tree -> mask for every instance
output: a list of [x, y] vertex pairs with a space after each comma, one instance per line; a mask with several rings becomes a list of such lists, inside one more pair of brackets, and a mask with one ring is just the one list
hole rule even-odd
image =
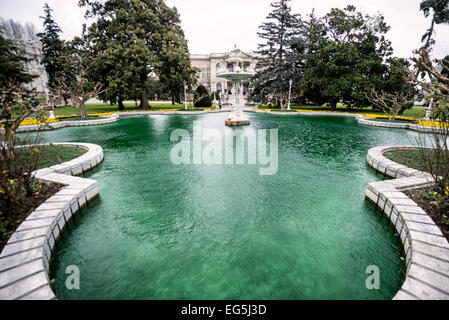
[[93, 84], [89, 82], [90, 81], [82, 74], [77, 77], [75, 82], [68, 84], [65, 82], [64, 78], [60, 78], [56, 80], [56, 84], [52, 87], [51, 91], [53, 96], [60, 97], [64, 96], [72, 106], [80, 109], [81, 117], [86, 119], [87, 115], [85, 105], [88, 100], [92, 98], [97, 96], [106, 91], [106, 89], [103, 89], [103, 84], [99, 83]]
[[424, 43], [423, 48], [428, 48], [435, 43], [435, 40], [432, 38], [434, 33], [435, 24], [449, 23], [449, 0], [423, 0], [420, 6], [420, 8], [423, 12], [426, 18], [430, 16], [431, 12], [433, 12], [431, 23], [430, 27], [422, 37], [422, 42]]
[[[269, 95], [273, 94], [279, 91], [288, 91], [290, 78], [297, 84], [303, 72], [305, 43], [303, 39], [299, 36], [302, 24], [300, 16], [296, 14], [292, 14], [289, 4], [289, 0], [281, 0], [271, 4], [273, 9], [267, 17], [268, 21], [262, 24], [259, 28], [258, 36], [265, 41], [259, 45], [257, 53], [261, 56], [256, 69], [258, 71], [251, 81], [252, 90], [251, 99], [263, 102], [267, 100]], [[299, 90], [299, 87], [294, 87], [293, 91]]]
[[60, 57], [60, 61], [64, 61], [64, 68], [73, 72], [74, 79], [69, 81], [64, 77], [57, 78], [54, 85], [50, 88], [51, 96], [63, 98], [74, 106], [79, 108], [81, 113], [81, 117], [86, 118], [87, 116], [85, 107], [85, 103], [90, 99], [106, 92], [107, 88], [100, 82], [94, 82], [87, 77], [87, 71], [91, 66], [92, 56], [83, 39], [76, 37], [71, 42], [67, 43], [64, 51], [64, 55]]
[[196, 83], [196, 72], [191, 65], [190, 56], [186, 39], [183, 31], [180, 25], [180, 18], [176, 8], [170, 9], [161, 1], [162, 11], [156, 10], [159, 14], [159, 18], [165, 22], [163, 26], [165, 30], [162, 33], [163, 38], [161, 50], [157, 53], [161, 62], [156, 72], [158, 74], [160, 81], [167, 89], [171, 97], [172, 103], [180, 102], [184, 91], [184, 80], [188, 87], [193, 87]]
[[415, 100], [415, 96], [409, 92], [390, 93], [383, 91], [378, 92], [374, 90], [367, 94], [367, 99], [376, 107], [384, 112], [388, 117], [389, 121], [394, 121], [401, 111], [406, 108], [409, 107], [409, 108], [413, 106]]
[[[0, 147], [2, 150], [2, 158], [10, 158], [14, 156], [14, 147], [16, 139], [15, 133], [21, 122], [32, 113], [38, 113], [41, 109], [40, 107], [32, 108], [30, 101], [30, 97], [33, 96], [33, 92], [24, 88], [22, 84], [13, 80], [5, 81], [0, 88], [0, 122], [3, 126], [2, 130], [2, 139], [4, 140], [4, 144], [0, 142]], [[14, 117], [13, 113], [17, 114]]]
[[157, 61], [155, 53], [151, 51], [147, 43], [153, 41], [157, 35], [148, 32], [144, 24], [153, 26], [157, 23], [155, 14], [142, 1], [136, 0], [125, 1], [111, 0], [105, 2], [85, 0], [81, 0], [79, 5], [87, 7], [86, 18], [95, 18], [96, 20], [88, 29], [84, 28], [84, 36], [92, 57], [92, 63], [87, 71], [87, 76], [91, 81], [103, 83], [108, 90], [109, 98], [117, 97], [120, 110], [124, 110], [123, 100], [127, 97], [139, 97], [141, 101], [141, 107], [149, 110], [148, 98], [146, 94], [148, 86], [148, 76], [154, 72]]
[[286, 110], [285, 109], [286, 104], [288, 104], [289, 99], [292, 100], [296, 99], [302, 96], [300, 93], [292, 92], [294, 93], [289, 93], [289, 91], [280, 91], [271, 95], [272, 99], [273, 99], [279, 103], [282, 110]]
[[119, 108], [123, 109], [122, 101], [126, 97], [139, 97], [141, 102], [141, 108], [149, 110], [148, 95], [150, 88], [151, 77], [157, 76], [159, 80], [170, 92], [173, 101], [178, 100], [183, 89], [183, 79], [193, 84], [194, 74], [190, 66], [190, 60], [184, 35], [179, 25], [179, 15], [175, 9], [171, 9], [162, 1], [138, 0], [121, 1], [117, 0], [99, 1], [81, 0], [80, 5], [87, 6], [86, 16], [97, 20], [89, 28], [86, 36], [90, 49], [95, 57], [93, 64], [88, 73], [90, 78], [96, 81], [100, 81], [108, 87], [110, 97], [117, 97]]
[[2, 29], [0, 27], [0, 52], [2, 53], [0, 56], [0, 87], [5, 87], [8, 83], [21, 84], [28, 83], [38, 76], [29, 74], [26, 70], [25, 65], [29, 60], [29, 59], [25, 57], [25, 53], [23, 49], [16, 45], [9, 39], [3, 37], [2, 33]]
[[208, 92], [207, 88], [202, 85], [199, 85], [196, 90], [194, 97], [194, 107], [196, 107], [207, 108], [212, 106], [212, 100]]
[[48, 85], [50, 88], [56, 85], [56, 80], [64, 76], [64, 69], [60, 57], [63, 53], [63, 43], [59, 36], [61, 30], [52, 17], [52, 10], [46, 3], [44, 6], [45, 16], [40, 18], [44, 20], [43, 27], [44, 25], [44, 32], [37, 34], [42, 44], [42, 48], [43, 58], [41, 62], [48, 76]]
[[16, 145], [20, 139], [16, 134], [17, 129], [23, 120], [33, 112], [35, 113], [37, 122], [40, 122], [40, 112], [41, 108], [32, 106], [29, 99], [34, 96], [33, 92], [24, 88], [22, 84], [12, 81], [5, 81], [0, 88], [0, 122], [2, 125], [0, 139], [0, 178], [0, 240], [2, 240], [5, 230], [4, 228], [12, 221], [18, 219], [15, 217], [11, 217], [10, 213], [22, 202], [25, 197], [33, 195], [40, 186], [33, 182], [34, 178], [33, 171], [37, 169], [39, 160], [39, 154], [34, 151], [34, 146], [39, 142], [39, 135], [21, 141], [22, 146], [22, 150], [30, 149], [30, 157], [25, 160], [21, 153], [16, 151]]
[[334, 8], [321, 20], [314, 18], [314, 21], [309, 23], [313, 38], [308, 43], [306, 69], [301, 84], [305, 99], [320, 105], [326, 103], [335, 109], [338, 102], [342, 102], [351, 107], [362, 107], [370, 105], [365, 96], [374, 89], [384, 89], [385, 84], [384, 80], [389, 71], [389, 67], [386, 61], [392, 53], [391, 43], [384, 37], [389, 28], [380, 14], [374, 17], [357, 12], [355, 6], [348, 6], [344, 9], [338, 9]]
[[[422, 89], [426, 94], [428, 100], [433, 99], [435, 103], [433, 107], [433, 120], [431, 120], [430, 137], [425, 137], [419, 136], [418, 141], [418, 146], [420, 147], [422, 160], [429, 168], [428, 172], [431, 174], [434, 180], [434, 188], [438, 195], [438, 204], [442, 213], [447, 213], [449, 208], [449, 106], [449, 67], [445, 60], [430, 59], [430, 50], [426, 48], [422, 48], [414, 52], [415, 56], [411, 59], [414, 64], [413, 68], [406, 68], [406, 81], [415, 86]], [[425, 80], [417, 74], [423, 70], [431, 81]]]
[[[432, 60], [430, 56], [430, 50], [423, 48], [422, 49], [415, 51], [415, 57], [411, 58], [411, 61], [414, 62], [414, 66], [415, 70], [409, 68], [405, 68], [405, 78], [408, 83], [414, 86], [422, 89], [427, 93], [428, 97], [434, 99], [436, 108], [449, 105], [449, 67], [447, 64], [446, 60]], [[417, 70], [423, 70], [431, 81], [422, 80], [415, 72]]]

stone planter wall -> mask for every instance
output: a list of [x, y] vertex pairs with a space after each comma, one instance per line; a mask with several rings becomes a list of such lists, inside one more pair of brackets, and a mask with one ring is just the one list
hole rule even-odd
[[[123, 112], [111, 114], [105, 119], [78, 121], [65, 121], [43, 125], [36, 125], [20, 126], [16, 132], [26, 132], [51, 130], [68, 127], [100, 125], [115, 123], [118, 119], [146, 115], [202, 115], [210, 113], [216, 113], [229, 112], [232, 110], [206, 110], [204, 111], [150, 111], [128, 112]], [[289, 116], [300, 115], [319, 116], [352, 117], [357, 119], [359, 124], [363, 125], [387, 128], [409, 129], [420, 132], [426, 132], [428, 133], [440, 130], [439, 129], [426, 127], [413, 124], [401, 123], [389, 123], [370, 120], [361, 115], [338, 112], [288, 112], [259, 110], [244, 108], [245, 113], [246, 112], [268, 114], [274, 115]], [[2, 132], [2, 128], [0, 128], [0, 135]]]
[[[35, 172], [35, 176], [42, 181], [61, 183], [66, 186], [40, 206], [23, 222], [11, 237], [0, 255], [0, 299], [56, 299], [50, 287], [48, 271], [51, 255], [57, 241], [72, 217], [98, 195], [97, 181], [75, 177], [98, 165], [103, 159], [103, 152], [101, 146], [84, 143], [61, 143], [58, 145], [75, 145], [89, 151], [85, 154], [74, 160]], [[432, 179], [429, 174], [420, 172], [389, 160], [383, 154], [390, 150], [409, 147], [379, 147], [368, 150], [367, 163], [376, 170], [394, 180], [382, 181], [370, 183], [366, 191], [366, 196], [389, 220], [393, 225], [400, 238], [406, 258], [406, 280], [394, 299], [449, 299], [449, 244], [431, 218], [414, 202], [402, 192], [430, 185]], [[248, 109], [247, 112], [281, 115], [346, 116], [357, 118], [360, 124], [382, 127], [393, 127], [427, 132], [432, 129], [409, 124], [399, 124], [370, 121], [359, 115], [343, 113], [311, 112], [276, 112]], [[103, 124], [116, 122], [119, 117], [128, 117], [144, 115], [198, 115], [213, 112], [229, 112], [224, 110], [197, 112], [130, 112], [113, 114], [107, 119], [87, 121], [73, 121], [50, 124], [49, 128], [54, 129], [70, 126]], [[38, 126], [21, 127], [23, 132], [39, 130]]]
[[411, 149], [412, 147], [387, 146], [374, 148], [368, 151], [367, 160], [368, 164], [377, 171], [395, 180], [389, 180], [370, 183], [366, 191], [366, 196], [391, 222], [400, 238], [406, 258], [406, 277], [404, 283], [394, 299], [400, 300], [421, 299], [440, 299], [445, 300], [449, 299], [449, 246], [448, 242], [439, 229], [423, 209], [402, 192], [427, 186], [432, 185], [432, 178], [429, 173], [424, 173], [397, 163], [386, 158], [383, 153], [391, 150], [404, 149]]
[[88, 150], [85, 154], [73, 160], [47, 168], [38, 170], [34, 172], [36, 178], [43, 182], [61, 183], [65, 187], [42, 204], [17, 228], [0, 254], [0, 299], [32, 299], [47, 300], [56, 298], [50, 287], [49, 268], [52, 252], [58, 240], [72, 218], [93, 199], [99, 194], [97, 181], [83, 178], [75, 177], [95, 167], [103, 161], [103, 151], [100, 146], [87, 143], [54, 143], [57, 145], [76, 146]]

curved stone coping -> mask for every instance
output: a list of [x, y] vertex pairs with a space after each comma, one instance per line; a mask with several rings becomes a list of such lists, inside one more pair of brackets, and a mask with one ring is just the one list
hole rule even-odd
[[425, 300], [436, 299], [449, 300], [449, 243], [430, 217], [416, 203], [403, 193], [404, 191], [423, 187], [431, 185], [433, 180], [430, 174], [413, 169], [397, 163], [386, 158], [383, 153], [391, 150], [410, 149], [416, 149], [416, 147], [399, 146], [385, 146], [370, 149], [367, 156], [367, 161], [370, 166], [384, 175], [396, 179], [369, 183], [366, 192], [366, 196], [391, 222], [400, 238], [406, 258], [406, 278], [401, 288], [393, 299], [398, 300], [424, 299]]
[[342, 116], [347, 117], [351, 117], [356, 118], [359, 124], [364, 125], [378, 127], [388, 128], [407, 129], [422, 132], [428, 133], [437, 132], [442, 129], [422, 126], [410, 123], [394, 123], [374, 121], [362, 115], [349, 113], [327, 112], [304, 112], [298, 111], [294, 112], [283, 112], [260, 110], [244, 110], [248, 112], [262, 113], [274, 115], [280, 115], [284, 116], [291, 115], [297, 115], [320, 116], [336, 116], [340, 117]]
[[[206, 110], [202, 111], [151, 111], [129, 112], [124, 112], [114, 113], [103, 117], [105, 118], [94, 120], [64, 121], [37, 125], [31, 125], [21, 126], [15, 131], [19, 133], [22, 132], [45, 131], [64, 128], [69, 127], [90, 126], [97, 125], [102, 125], [114, 123], [121, 118], [132, 117], [136, 116], [149, 115], [202, 115], [210, 113], [230, 112], [226, 110]], [[0, 129], [0, 133], [4, 133], [1, 127]]]
[[[231, 109], [220, 109], [222, 110], [186, 111], [150, 111], [128, 112], [113, 113], [105, 118], [96, 120], [74, 121], [64, 121], [42, 125], [34, 125], [20, 126], [15, 132], [26, 132], [52, 130], [69, 127], [100, 125], [115, 123], [118, 119], [123, 118], [146, 115], [202, 115], [210, 113], [214, 113], [231, 112]], [[440, 129], [427, 127], [414, 124], [402, 123], [393, 123], [374, 121], [370, 120], [362, 115], [349, 113], [335, 112], [312, 112], [300, 111], [282, 112], [261, 110], [246, 108], [242, 108], [246, 112], [268, 114], [286, 116], [298, 115], [317, 116], [352, 117], [357, 119], [359, 124], [370, 126], [387, 128], [408, 129], [416, 131], [429, 133], [441, 130]], [[3, 129], [0, 127], [0, 133], [3, 133]]]
[[403, 129], [407, 129], [415, 131], [429, 133], [442, 131], [442, 129], [433, 127], [427, 127], [411, 123], [397, 123], [381, 122], [377, 121], [369, 120], [369, 118], [363, 117], [359, 119], [358, 118], [358, 123], [364, 125], [377, 127], [392, 128]]
[[102, 162], [104, 157], [102, 148], [98, 145], [86, 143], [54, 143], [54, 145], [76, 146], [88, 150], [82, 156], [67, 162], [33, 172], [34, 176], [40, 181], [62, 184], [64, 188], [48, 199], [31, 213], [27, 219], [20, 225], [10, 238], [0, 255], [0, 300], [27, 299], [40, 300], [57, 299], [50, 287], [49, 268], [52, 252], [58, 240], [72, 218], [77, 213], [99, 194], [97, 181], [74, 176], [83, 173], [93, 168]]
[[17, 133], [24, 132], [42, 131], [58, 129], [69, 127], [90, 126], [97, 125], [101, 125], [113, 123], [117, 121], [118, 117], [114, 114], [107, 117], [100, 119], [95, 120], [65, 121], [36, 125], [32, 125], [20, 126], [16, 131]]

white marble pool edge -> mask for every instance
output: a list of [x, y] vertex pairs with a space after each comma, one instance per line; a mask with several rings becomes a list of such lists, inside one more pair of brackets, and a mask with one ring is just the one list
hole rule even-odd
[[87, 143], [53, 143], [53, 145], [70, 146], [81, 148], [88, 151], [81, 156], [70, 161], [47, 168], [38, 170], [33, 173], [38, 180], [42, 182], [58, 183], [64, 185], [62, 189], [39, 206], [20, 225], [12, 235], [0, 255], [0, 300], [48, 300], [57, 299], [50, 286], [49, 269], [52, 253], [58, 240], [62, 235], [68, 224], [75, 215], [99, 194], [97, 181], [76, 176], [84, 173], [95, 167], [102, 162], [104, 157], [102, 148], [98, 145]]
[[[96, 180], [73, 177], [91, 169], [103, 161], [103, 151], [100, 146], [87, 143], [55, 143], [55, 145], [70, 145], [86, 149], [87, 153], [76, 159], [48, 168], [35, 171], [38, 180], [63, 184], [64, 188], [41, 205], [22, 223], [11, 237], [0, 255], [0, 299], [57, 299], [51, 288], [48, 274], [52, 251], [71, 218], [99, 194]], [[400, 237], [406, 257], [406, 280], [394, 299], [449, 299], [449, 244], [428, 215], [401, 191], [430, 185], [431, 178], [429, 175], [396, 163], [386, 158], [383, 154], [389, 150], [413, 147], [375, 147], [368, 152], [367, 161], [374, 169], [395, 180], [375, 182], [369, 184], [365, 196], [378, 207], [395, 227]], [[21, 132], [54, 129], [71, 126], [99, 125], [116, 122], [121, 117], [148, 115], [164, 115], [169, 114], [196, 115], [214, 112], [228, 112], [223, 110], [190, 112], [131, 112], [112, 114], [106, 119], [82, 121], [71, 121], [55, 123], [44, 126], [21, 126]], [[298, 115], [352, 116], [358, 119], [359, 123], [381, 127], [396, 125], [404, 129], [411, 124], [381, 123], [365, 120], [369, 123], [360, 123], [366, 119], [359, 115], [343, 113], [311, 112], [278, 112], [246, 110], [251, 112], [281, 115]], [[421, 127], [415, 131], [427, 131], [432, 128]]]
[[433, 180], [432, 175], [405, 166], [390, 160], [383, 155], [387, 152], [393, 150], [416, 149], [416, 147], [404, 146], [382, 146], [370, 149], [367, 156], [367, 163], [377, 171], [385, 176], [394, 179], [369, 183], [366, 192], [366, 198], [376, 206], [390, 222], [399, 236], [405, 254], [406, 270], [406, 275], [404, 283], [393, 299], [398, 300], [449, 300], [449, 243], [435, 224], [422, 208], [407, 196], [404, 191], [430, 186]]
[[[20, 126], [17, 130], [18, 133], [25, 132], [41, 131], [59, 129], [69, 127], [89, 126], [110, 124], [116, 122], [121, 118], [148, 115], [202, 115], [210, 113], [219, 113], [230, 112], [230, 110], [205, 110], [203, 111], [156, 111], [120, 112], [111, 114], [100, 119], [92, 120], [70, 121], [63, 121], [38, 125], [32, 125]], [[313, 116], [322, 116], [351, 117], [356, 118], [359, 124], [369, 126], [388, 128], [407, 129], [427, 133], [439, 131], [441, 129], [422, 126], [410, 123], [393, 123], [370, 120], [364, 116], [356, 114], [339, 112], [305, 112], [293, 111], [289, 112], [257, 110], [253, 109], [245, 108], [244, 111], [254, 113], [288, 116], [302, 115]], [[3, 128], [0, 128], [0, 134], [2, 134]]]

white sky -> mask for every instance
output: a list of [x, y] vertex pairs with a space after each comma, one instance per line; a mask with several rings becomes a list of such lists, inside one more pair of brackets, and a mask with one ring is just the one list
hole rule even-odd
[[[258, 28], [270, 11], [270, 4], [273, 0], [165, 0], [169, 6], [176, 6], [181, 15], [182, 25], [189, 43], [190, 53], [226, 52], [233, 48], [234, 44], [243, 50], [255, 50], [259, 41], [257, 34]], [[396, 56], [408, 58], [412, 55], [412, 51], [420, 46], [421, 37], [430, 25], [430, 19], [425, 19], [419, 8], [420, 0], [292, 0], [291, 4], [294, 12], [306, 15], [315, 7], [317, 15], [323, 15], [329, 11], [331, 7], [338, 7], [342, 8], [349, 4], [355, 5], [358, 9], [371, 14], [382, 13], [391, 27], [388, 37], [392, 42]], [[43, 14], [43, 6], [46, 1], [54, 11], [54, 18], [63, 31], [63, 38], [68, 39], [81, 34], [81, 26], [84, 21], [84, 10], [77, 6], [78, 0], [0, 0], [0, 17], [7, 18], [12, 18], [23, 23], [32, 22], [38, 30], [42, 30], [42, 21], [38, 17]], [[434, 48], [434, 55], [440, 58], [449, 54], [449, 25], [438, 25], [436, 29], [436, 44]]]

